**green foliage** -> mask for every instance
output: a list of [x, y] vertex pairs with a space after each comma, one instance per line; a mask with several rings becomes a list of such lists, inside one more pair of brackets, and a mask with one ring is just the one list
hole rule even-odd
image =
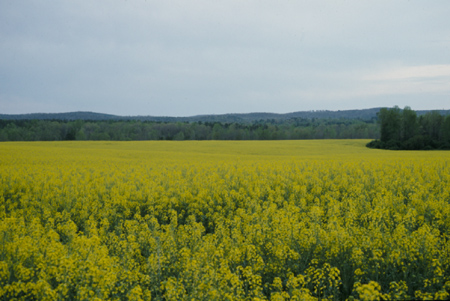
[[60, 120], [0, 120], [0, 141], [51, 141], [74, 140], [112, 140], [117, 141], [140, 140], [287, 140], [310, 139], [365, 139], [378, 137], [378, 125], [371, 120], [329, 119], [316, 119], [292, 118], [291, 119], [281, 120], [272, 119], [255, 121], [250, 123], [189, 122], [161, 122], [108, 120], [110, 121], [90, 121], [78, 120], [74, 121]]
[[436, 111], [429, 112], [418, 117], [415, 111], [411, 110], [410, 107], [406, 107], [402, 110], [396, 106], [390, 109], [386, 108], [382, 108], [378, 114], [378, 119], [380, 126], [380, 140], [375, 140], [368, 143], [366, 147], [393, 150], [420, 150], [443, 149], [450, 149], [450, 115], [444, 116]]
[[379, 111], [378, 115], [378, 119], [381, 126], [380, 133], [381, 131], [381, 136], [380, 140], [384, 142], [388, 142], [392, 140], [396, 141], [400, 140], [401, 128], [400, 129], [401, 121], [401, 115], [400, 110], [397, 106], [391, 109], [383, 108]]

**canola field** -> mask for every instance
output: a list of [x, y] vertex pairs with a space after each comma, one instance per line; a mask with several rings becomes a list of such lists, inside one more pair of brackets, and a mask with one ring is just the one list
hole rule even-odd
[[318, 140], [312, 141], [258, 141], [48, 142], [0, 143], [0, 300], [311, 300], [450, 299], [450, 153], [443, 151], [418, 152], [373, 150], [365, 147], [367, 140]]

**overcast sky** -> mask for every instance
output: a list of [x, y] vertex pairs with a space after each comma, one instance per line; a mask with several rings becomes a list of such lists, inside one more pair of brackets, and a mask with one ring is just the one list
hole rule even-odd
[[204, 114], [263, 112], [285, 113], [298, 111], [359, 109], [386, 106], [409, 106], [413, 109], [450, 109], [450, 1], [446, 0], [378, 0], [368, 1], [354, 0], [312, 1], [290, 0], [102, 0], [85, 1], [73, 0], [0, 0], [0, 113], [9, 114], [19, 113], [89, 111], [121, 115], [185, 116]]

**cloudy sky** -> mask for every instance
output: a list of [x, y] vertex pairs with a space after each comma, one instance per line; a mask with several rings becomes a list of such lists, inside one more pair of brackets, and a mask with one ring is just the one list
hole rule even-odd
[[203, 114], [262, 112], [283, 113], [310, 110], [340, 110], [409, 105], [413, 109], [450, 109], [450, 0], [375, 0], [371, 1], [351, 0], [222, 0], [98, 0], [90, 1], [68, 0], [0, 0], [0, 113], [9, 114], [43, 112], [89, 111], [122, 115], [189, 116]]

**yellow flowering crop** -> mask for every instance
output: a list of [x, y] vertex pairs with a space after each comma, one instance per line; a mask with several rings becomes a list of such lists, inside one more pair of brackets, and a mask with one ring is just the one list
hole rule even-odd
[[0, 300], [309, 300], [448, 299], [450, 294], [450, 153], [443, 151], [416, 152], [412, 151], [389, 151], [366, 149], [366, 140], [322, 140], [318, 141], [282, 141], [78, 142], [0, 143]]

